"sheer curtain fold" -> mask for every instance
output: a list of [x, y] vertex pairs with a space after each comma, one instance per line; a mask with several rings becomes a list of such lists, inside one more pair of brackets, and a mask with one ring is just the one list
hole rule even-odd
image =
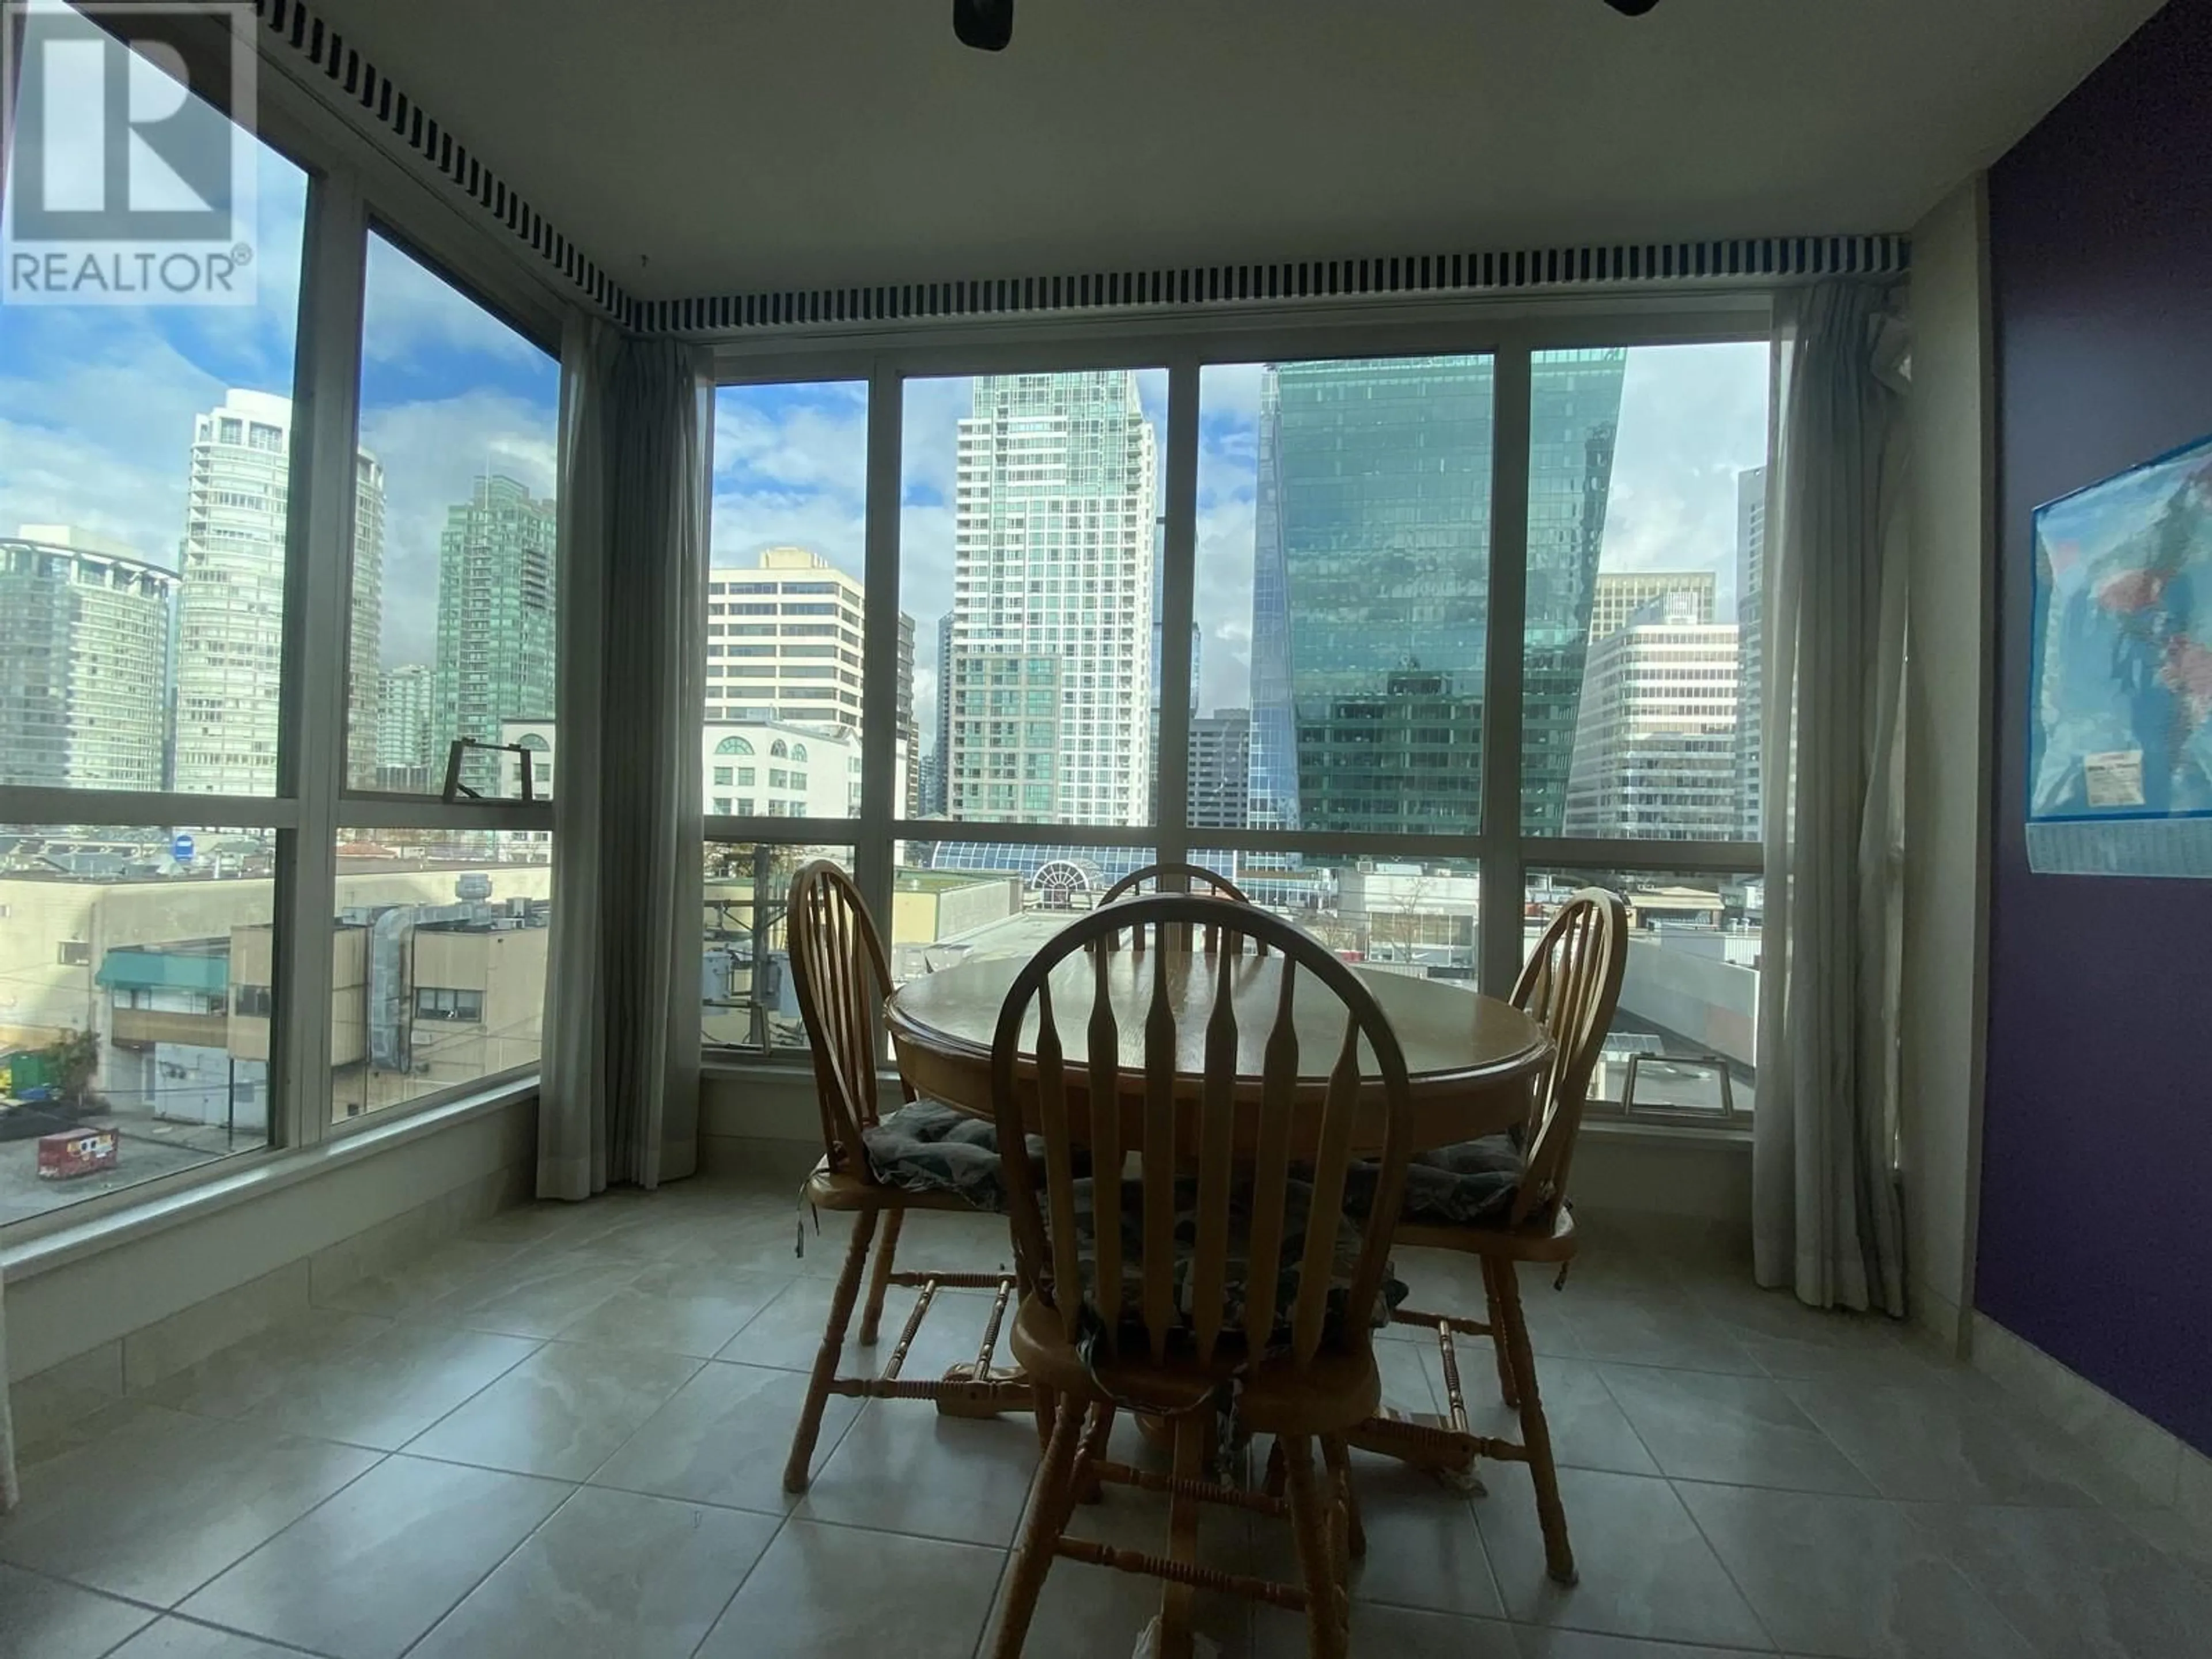
[[564, 340], [561, 422], [560, 677], [549, 1000], [542, 1075], [538, 1188], [540, 1196], [580, 1200], [616, 1182], [651, 1186], [691, 1173], [696, 1164], [700, 1036], [697, 986], [702, 869], [697, 730], [702, 706], [709, 393], [694, 350], [675, 343], [626, 337], [602, 323], [573, 321]]
[[15, 1508], [20, 1496], [14, 1453], [14, 1440], [10, 1407], [5, 1322], [4, 1291], [0, 1291], [0, 1516]]
[[1760, 1284], [1790, 1286], [1808, 1304], [1904, 1313], [1903, 1232], [1894, 1172], [1900, 813], [1898, 719], [1905, 653], [1902, 328], [1881, 284], [1838, 282], [1789, 293], [1778, 307], [1774, 404], [1779, 422], [1768, 500], [1765, 781], [1767, 953], [1760, 994], [1753, 1185], [1755, 1268]]

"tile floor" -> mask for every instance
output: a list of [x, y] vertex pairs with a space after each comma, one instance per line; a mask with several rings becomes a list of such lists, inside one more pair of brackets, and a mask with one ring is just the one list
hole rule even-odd
[[[856, 1655], [967, 1659], [981, 1649], [1036, 1451], [1027, 1421], [954, 1422], [908, 1402], [832, 1403], [810, 1493], [784, 1495], [780, 1472], [841, 1250], [833, 1217], [796, 1259], [789, 1182], [720, 1178], [574, 1206], [514, 1210], [28, 1448], [25, 1507], [0, 1526], [0, 1655], [70, 1659], [317, 1655], [333, 1659]], [[1531, 1314], [1583, 1579], [1571, 1590], [1547, 1581], [1525, 1474], [1487, 1465], [1488, 1494], [1468, 1498], [1398, 1466], [1363, 1459], [1358, 1469], [1371, 1548], [1358, 1580], [1354, 1650], [1402, 1659], [1699, 1659], [1745, 1650], [1849, 1659], [2187, 1655], [2212, 1641], [2212, 1545], [1989, 1385], [1875, 1322], [1816, 1314], [1753, 1288], [1724, 1250], [1684, 1231], [1588, 1218], [1589, 1249], [1564, 1294], [1530, 1280]], [[1083, 1659], [1127, 1656], [1157, 1595], [1149, 1583], [1066, 1563], [1050, 1578], [1029, 1651]], [[933, 1214], [908, 1222], [908, 1262], [988, 1267], [1005, 1255], [1002, 1226]], [[1297, 1619], [1206, 1600], [1200, 1620], [1231, 1659], [1302, 1654]], [[1222, 1565], [1291, 1576], [1290, 1550], [1274, 1523], [1209, 1511], [1205, 1547]], [[972, 1355], [987, 1301], [947, 1294], [908, 1362], [915, 1375]], [[1117, 1488], [1079, 1525], [1121, 1543], [1152, 1544], [1159, 1499]], [[1384, 1344], [1388, 1395], [1429, 1409], [1439, 1382], [1432, 1350], [1410, 1339]], [[1477, 1275], [1455, 1261], [1407, 1252], [1399, 1267], [1428, 1304], [1473, 1295]], [[1479, 1350], [1466, 1369], [1481, 1415], [1507, 1427]]]

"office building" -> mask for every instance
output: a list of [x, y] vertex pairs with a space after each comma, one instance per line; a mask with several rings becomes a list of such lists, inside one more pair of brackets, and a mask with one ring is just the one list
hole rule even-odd
[[433, 733], [435, 720], [435, 676], [428, 665], [411, 664], [383, 670], [379, 679], [377, 781], [379, 788], [419, 793], [441, 787], [446, 756], [437, 752]]
[[25, 526], [16, 538], [0, 538], [0, 781], [15, 786], [122, 790], [158, 790], [163, 787], [167, 665], [175, 574], [135, 556], [125, 548], [68, 526]]
[[[553, 500], [533, 495], [520, 482], [489, 473], [477, 481], [468, 501], [450, 506], [441, 537], [431, 760], [441, 780], [447, 745], [456, 738], [496, 744], [502, 720], [545, 714], [555, 707], [556, 588], [555, 552], [556, 516]], [[482, 789], [496, 770], [482, 764], [465, 767], [464, 778]]]
[[899, 810], [907, 817], [919, 816], [921, 803], [921, 749], [915, 704], [915, 634], [913, 617], [901, 611], [898, 617], [898, 630], [896, 727], [902, 750], [910, 763], [905, 768], [907, 784], [899, 799]]
[[[277, 394], [233, 389], [219, 408], [196, 416], [191, 445], [177, 629], [173, 786], [179, 792], [264, 796], [276, 790], [291, 434], [291, 401]], [[385, 483], [380, 465], [364, 451], [356, 459], [349, 593], [348, 780], [364, 787], [375, 780]]]
[[1241, 709], [1219, 710], [1193, 720], [1188, 759], [1188, 824], [1194, 829], [1243, 829], [1249, 823], [1250, 711]]
[[1601, 572], [1595, 579], [1589, 635], [1592, 644], [1620, 630], [1643, 605], [1656, 599], [1683, 596], [1692, 605], [1698, 622], [1708, 624], [1715, 620], [1717, 576], [1712, 571]]
[[[863, 585], [815, 551], [788, 546], [765, 549], [751, 568], [717, 567], [708, 584], [706, 719], [710, 721], [790, 721], [825, 729], [841, 727], [857, 732], [861, 728]], [[901, 696], [902, 712], [910, 708], [910, 691]]]
[[1737, 614], [1740, 670], [1740, 714], [1737, 732], [1737, 789], [1743, 840], [1763, 840], [1764, 626], [1763, 608], [1767, 469], [1762, 466], [1743, 471], [1737, 478]]
[[1733, 840], [1741, 819], [1736, 804], [1737, 629], [1701, 620], [1700, 598], [1692, 591], [1649, 599], [1621, 628], [1591, 646], [1567, 796], [1565, 833], [1571, 836], [1662, 839]]
[[[848, 818], [860, 815], [862, 756], [856, 730], [769, 721], [708, 721], [702, 726], [702, 790], [703, 810], [709, 817]], [[503, 721], [498, 741], [531, 751], [534, 792], [540, 799], [551, 796], [557, 780], [556, 725], [547, 719]], [[504, 755], [501, 793], [510, 799], [520, 793], [518, 757]], [[903, 751], [897, 757], [903, 775]]]
[[[1260, 390], [1252, 653], [1251, 822], [1259, 828], [1473, 833], [1478, 826], [1489, 583], [1492, 368], [1486, 356], [1295, 362], [1268, 368]], [[1523, 820], [1530, 829], [1559, 832], [1595, 589], [1626, 354], [1615, 349], [1542, 354], [1534, 362], [1523, 716]]]
[[981, 377], [973, 384], [971, 415], [959, 422], [954, 597], [949, 670], [942, 673], [951, 699], [948, 811], [954, 819], [1129, 824], [1149, 816], [1152, 615], [1154, 587], [1155, 433], [1142, 412], [1133, 375], [1118, 371]]

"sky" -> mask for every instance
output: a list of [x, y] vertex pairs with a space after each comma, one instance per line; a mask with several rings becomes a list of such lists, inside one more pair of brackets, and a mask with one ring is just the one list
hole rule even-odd
[[[1768, 346], [1757, 343], [1638, 348], [1629, 353], [1601, 570], [1712, 570], [1718, 574], [1718, 621], [1734, 619], [1737, 474], [1765, 461], [1767, 441]], [[717, 564], [750, 564], [765, 546], [794, 544], [812, 548], [857, 578], [864, 577], [866, 384], [722, 387], [717, 400], [713, 550]], [[1194, 614], [1201, 625], [1200, 710], [1248, 705], [1260, 364], [1213, 365], [1202, 371]], [[972, 382], [963, 378], [908, 382], [902, 439], [902, 607], [916, 620], [916, 713], [927, 747], [935, 729], [937, 619], [951, 605], [957, 421], [969, 410]], [[1164, 469], [1166, 372], [1141, 371], [1137, 387]]]
[[[184, 532], [193, 417], [219, 406], [228, 387], [289, 395], [292, 386], [306, 193], [305, 173], [266, 148], [260, 149], [258, 298], [252, 307], [0, 306], [0, 534], [28, 524], [65, 524], [116, 540], [156, 565], [176, 568]], [[487, 465], [547, 495], [553, 488], [559, 375], [557, 362], [389, 243], [372, 234], [365, 282], [361, 442], [384, 466], [386, 489], [382, 662], [431, 662], [434, 651], [439, 535], [449, 505], [465, 501]]]
[[[260, 149], [258, 299], [253, 307], [0, 307], [0, 533], [28, 523], [68, 523], [120, 541], [155, 563], [174, 567], [182, 535], [191, 422], [233, 386], [283, 393], [291, 384], [307, 181], [302, 172], [265, 148]], [[439, 536], [447, 512], [489, 470], [550, 495], [554, 483], [559, 374], [555, 360], [391, 244], [372, 234], [366, 280], [361, 444], [383, 465], [386, 493], [382, 650], [386, 665], [434, 659]], [[1629, 354], [1601, 569], [1711, 568], [1719, 574], [1719, 618], [1734, 617], [1735, 476], [1766, 453], [1767, 349], [1753, 343], [1638, 348]], [[763, 547], [796, 544], [818, 551], [857, 577], [864, 574], [866, 386], [850, 383], [721, 388], [716, 402], [712, 549], [717, 564], [749, 564]], [[1210, 366], [1202, 374], [1194, 613], [1202, 626], [1200, 710], [1248, 702], [1259, 365]], [[909, 381], [905, 390], [900, 520], [902, 606], [916, 621], [918, 719], [925, 734], [935, 731], [936, 621], [951, 603], [956, 424], [969, 406], [970, 381], [955, 378]], [[1136, 377], [1164, 469], [1167, 375], [1156, 369]]]

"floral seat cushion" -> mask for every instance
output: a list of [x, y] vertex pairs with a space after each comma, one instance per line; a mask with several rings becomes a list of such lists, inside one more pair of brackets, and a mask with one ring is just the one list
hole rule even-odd
[[879, 1182], [907, 1190], [955, 1194], [983, 1210], [997, 1212], [1004, 1208], [1003, 1183], [994, 1125], [986, 1120], [963, 1114], [939, 1102], [922, 1098], [906, 1104], [862, 1133], [872, 1170]]
[[[1297, 1299], [1313, 1189], [1309, 1183], [1293, 1179], [1286, 1188], [1282, 1243], [1271, 1297], [1275, 1313], [1273, 1341], [1288, 1340], [1290, 1315]], [[1252, 1216], [1247, 1187], [1232, 1191], [1224, 1290], [1224, 1328], [1240, 1331], [1245, 1321], [1251, 1274], [1248, 1255]], [[1197, 1182], [1186, 1177], [1176, 1182], [1175, 1259], [1172, 1279], [1176, 1310], [1185, 1329], [1195, 1327], [1194, 1260], [1198, 1221]], [[1142, 1198], [1132, 1188], [1124, 1192], [1121, 1212], [1121, 1307], [1127, 1311], [1141, 1308], [1144, 1294]], [[1345, 1224], [1338, 1229], [1331, 1265], [1328, 1319], [1333, 1334], [1355, 1275], [1362, 1238], [1361, 1224], [1347, 1206]], [[1077, 1247], [1085, 1285], [1094, 1301], [1097, 1281], [1096, 1182], [1081, 1178], [1073, 1184], [1077, 1212]], [[1386, 1271], [1384, 1285], [1374, 1311], [1373, 1324], [1386, 1324], [1390, 1309], [1404, 1300], [1407, 1288]]]

